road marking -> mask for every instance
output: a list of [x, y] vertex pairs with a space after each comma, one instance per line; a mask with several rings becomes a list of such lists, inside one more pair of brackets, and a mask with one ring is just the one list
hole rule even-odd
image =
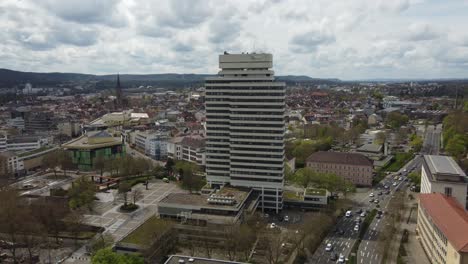
[[367, 246], [369, 243], [369, 241], [367, 241], [366, 244]]
[[364, 250], [367, 251], [367, 246], [365, 246]]
[[369, 251], [367, 254], [367, 257], [369, 257], [370, 253]]

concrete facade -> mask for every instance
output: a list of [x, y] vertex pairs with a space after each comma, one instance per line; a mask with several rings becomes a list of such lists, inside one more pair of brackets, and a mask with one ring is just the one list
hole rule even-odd
[[220, 70], [217, 77], [207, 78], [205, 84], [206, 89], [205, 96], [207, 143], [206, 168], [208, 184], [219, 185], [229, 184], [233, 186], [237, 186], [253, 188], [260, 192], [262, 199], [260, 207], [278, 211], [282, 209], [282, 194], [284, 183], [284, 144], [285, 122], [285, 83], [274, 81], [274, 73], [271, 69], [273, 65], [273, 56], [269, 54], [225, 54], [219, 56], [219, 66]]

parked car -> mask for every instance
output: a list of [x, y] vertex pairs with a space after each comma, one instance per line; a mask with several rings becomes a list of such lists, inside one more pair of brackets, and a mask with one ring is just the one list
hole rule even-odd
[[358, 224], [354, 226], [354, 231], [359, 231], [359, 227], [360, 228]]
[[366, 215], [365, 211], [364, 213], [363, 211], [360, 215], [361, 217], [365, 217]]
[[352, 215], [352, 211], [348, 210], [345, 215], [347, 217], [351, 217]]
[[369, 196], [370, 197], [374, 197], [374, 193], [370, 193]]
[[332, 252], [330, 256], [330, 260], [332, 261], [336, 261], [338, 259], [338, 255], [336, 253]]
[[337, 262], [340, 263], [345, 263], [345, 259], [344, 255], [340, 254], [339, 258]]
[[326, 246], [325, 251], [329, 252], [332, 251], [333, 247], [334, 246], [330, 243], [329, 242]]

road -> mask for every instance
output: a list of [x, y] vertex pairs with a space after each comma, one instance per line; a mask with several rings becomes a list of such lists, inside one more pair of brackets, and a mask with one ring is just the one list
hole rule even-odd
[[427, 127], [423, 146], [422, 152], [432, 155], [438, 155], [440, 150], [440, 144], [442, 129], [442, 124], [437, 124], [439, 125], [430, 125]]
[[161, 166], [165, 166], [165, 162], [153, 159], [145, 154], [140, 152], [134, 148], [131, 148], [129, 144], [126, 142], [125, 144], [127, 153], [132, 156], [138, 158], [142, 158], [148, 160], [152, 162], [153, 166], [157, 166], [157, 165]]

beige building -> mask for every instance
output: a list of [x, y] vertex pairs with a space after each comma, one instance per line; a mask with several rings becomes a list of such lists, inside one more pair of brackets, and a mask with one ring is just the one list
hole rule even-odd
[[468, 214], [453, 197], [449, 197], [438, 193], [433, 193], [429, 194], [420, 194], [417, 227], [417, 231], [420, 237], [420, 242], [430, 262], [434, 264], [468, 264]]
[[314, 171], [322, 173], [334, 173], [348, 180], [358, 186], [372, 186], [373, 169], [373, 165], [372, 161], [363, 155], [355, 153], [331, 152], [320, 151], [314, 153], [307, 158], [306, 162], [306, 166], [312, 168]]
[[457, 163], [451, 157], [447, 156], [425, 155], [421, 171], [421, 193], [439, 193], [453, 197], [458, 201], [463, 208], [468, 209], [468, 179], [466, 175]]

